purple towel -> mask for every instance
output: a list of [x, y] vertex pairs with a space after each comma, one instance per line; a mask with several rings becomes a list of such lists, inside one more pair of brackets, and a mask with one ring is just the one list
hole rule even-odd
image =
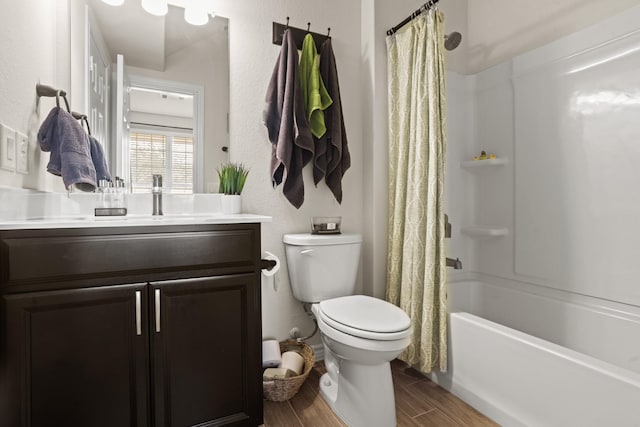
[[290, 31], [286, 30], [283, 36], [282, 47], [275, 66], [267, 91], [265, 108], [263, 114], [264, 123], [267, 128], [272, 147], [271, 172], [273, 187], [283, 183], [283, 193], [292, 205], [298, 208], [304, 203], [304, 186], [302, 172], [304, 166], [312, 160], [314, 151], [314, 143], [303, 103], [298, 70], [298, 51]]
[[330, 38], [322, 44], [320, 51], [320, 75], [325, 84], [327, 91], [333, 100], [333, 104], [325, 110], [325, 123], [327, 130], [323, 137], [315, 140], [315, 150], [313, 175], [316, 186], [323, 177], [338, 202], [341, 203], [343, 195], [341, 181], [344, 173], [350, 168], [351, 162], [342, 110], [339, 83], [335, 59]]
[[89, 135], [90, 148], [92, 161], [94, 165], [96, 172], [96, 177], [98, 181], [103, 180], [111, 181], [111, 176], [109, 171], [101, 144], [96, 140], [93, 136]]
[[96, 178], [96, 171], [91, 156], [88, 135], [72, 115], [58, 107], [54, 107], [42, 124], [38, 133], [38, 139], [41, 149], [46, 152], [51, 152], [50, 159], [46, 169], [51, 173], [62, 177], [64, 185], [68, 190], [74, 184], [80, 191], [94, 191], [97, 185]]

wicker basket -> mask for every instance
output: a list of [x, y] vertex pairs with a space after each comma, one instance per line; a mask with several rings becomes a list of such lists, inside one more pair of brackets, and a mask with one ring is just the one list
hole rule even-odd
[[279, 342], [281, 354], [287, 351], [297, 351], [304, 358], [304, 370], [302, 374], [297, 376], [280, 379], [276, 379], [269, 381], [263, 381], [263, 389], [265, 399], [279, 402], [288, 400], [296, 394], [306, 379], [314, 365], [315, 361], [313, 350], [309, 345], [303, 342], [299, 343], [294, 340]]

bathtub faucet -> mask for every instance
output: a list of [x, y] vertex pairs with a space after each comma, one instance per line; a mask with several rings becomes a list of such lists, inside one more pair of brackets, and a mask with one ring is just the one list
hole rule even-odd
[[446, 266], [448, 267], [452, 267], [457, 270], [460, 269], [462, 269], [462, 262], [457, 257], [455, 260], [451, 258], [446, 258]]

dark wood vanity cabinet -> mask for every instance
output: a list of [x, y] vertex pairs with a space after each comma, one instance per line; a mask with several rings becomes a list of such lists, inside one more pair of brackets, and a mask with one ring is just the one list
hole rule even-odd
[[83, 426], [148, 426], [165, 427], [238, 425], [257, 426], [262, 422], [260, 272], [260, 224], [181, 226], [0, 231], [0, 340], [0, 426]]

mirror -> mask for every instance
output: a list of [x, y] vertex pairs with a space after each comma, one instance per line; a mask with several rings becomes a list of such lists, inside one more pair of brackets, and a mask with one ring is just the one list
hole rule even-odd
[[[122, 6], [110, 6], [99, 0], [86, 0], [86, 57], [84, 74], [86, 111], [96, 138], [103, 144], [113, 176], [121, 176], [136, 189], [143, 191], [147, 181], [151, 189], [151, 173], [161, 173], [165, 178], [165, 186], [176, 192], [188, 192], [191, 184], [194, 192], [217, 192], [217, 167], [228, 159], [224, 149], [228, 146], [229, 64], [228, 19], [215, 16], [204, 26], [194, 26], [185, 21], [183, 8], [171, 5], [166, 16], [158, 17], [143, 11], [139, 0], [126, 0]], [[191, 149], [189, 140], [194, 141]]]

